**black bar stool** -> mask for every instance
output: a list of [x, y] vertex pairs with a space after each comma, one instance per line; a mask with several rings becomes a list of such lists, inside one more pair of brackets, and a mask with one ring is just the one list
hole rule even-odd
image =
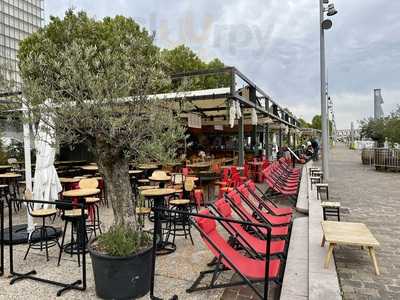
[[[86, 228], [82, 230], [82, 226], [83, 226], [81, 218], [81, 209], [74, 209], [70, 210], [65, 210], [60, 218], [65, 221], [63, 233], [58, 260], [57, 266], [59, 266], [63, 252], [69, 253], [72, 258], [72, 255], [77, 255], [78, 259], [78, 264], [80, 267], [80, 255], [87, 251], [83, 246], [83, 239], [88, 240]], [[68, 228], [69, 223], [71, 228], [70, 235], [70, 242], [64, 245], [67, 230]], [[86, 219], [88, 215], [86, 209], [84, 212], [84, 218]], [[84, 236], [81, 235], [84, 230]]]
[[57, 245], [60, 247], [58, 240], [59, 234], [58, 236], [57, 231], [54, 227], [46, 225], [46, 218], [50, 218], [56, 216], [58, 210], [54, 208], [46, 208], [34, 209], [33, 203], [28, 201], [32, 200], [32, 193], [27, 191], [25, 193], [25, 200], [27, 200], [27, 208], [28, 212], [33, 218], [38, 219], [42, 219], [41, 225], [35, 227], [32, 233], [30, 233], [28, 240], [28, 248], [25, 254], [24, 259], [25, 261], [29, 253], [30, 249], [34, 249], [42, 251], [45, 250], [46, 254], [46, 260], [49, 261], [48, 249]]
[[167, 236], [166, 240], [168, 241], [171, 234], [172, 236], [172, 243], [175, 244], [175, 236], [184, 236], [186, 240], [189, 235], [192, 245], [194, 245], [193, 239], [191, 233], [191, 228], [189, 218], [187, 215], [180, 214], [180, 212], [190, 212], [190, 199], [174, 199], [169, 201], [170, 206], [171, 206], [170, 210], [174, 210], [177, 212], [171, 212], [169, 220], [167, 227]]

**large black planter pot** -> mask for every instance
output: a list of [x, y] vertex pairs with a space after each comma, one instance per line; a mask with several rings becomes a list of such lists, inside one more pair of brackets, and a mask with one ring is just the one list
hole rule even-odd
[[97, 296], [103, 299], [133, 299], [145, 296], [150, 291], [152, 255], [152, 247], [130, 256], [124, 257], [115, 257], [102, 254], [93, 249], [90, 243], [89, 250], [92, 262]]

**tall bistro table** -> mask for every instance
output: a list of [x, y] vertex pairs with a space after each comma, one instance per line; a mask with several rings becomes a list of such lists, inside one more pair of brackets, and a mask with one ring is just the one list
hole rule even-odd
[[158, 165], [156, 164], [141, 164], [137, 166], [137, 169], [142, 170], [144, 171], [144, 175], [146, 178], [150, 176], [152, 171], [158, 169]]
[[15, 198], [19, 197], [18, 182], [18, 178], [19, 180], [22, 176], [21, 174], [13, 173], [3, 173], [5, 174], [0, 174], [0, 184], [5, 184], [9, 186], [9, 192], [12, 197]]
[[[86, 188], [82, 189], [76, 189], [65, 191], [62, 194], [64, 198], [68, 197], [72, 199], [78, 199], [78, 201], [84, 204], [86, 210], [86, 204], [85, 197], [88, 197], [96, 195], [100, 193], [100, 189]], [[75, 251], [74, 247], [77, 247], [82, 248], [83, 243], [81, 242], [87, 237], [82, 237], [80, 233], [81, 233], [82, 230], [78, 227], [83, 225], [78, 222], [78, 226], [77, 230], [78, 240], [76, 245], [71, 245], [63, 250], [66, 252]], [[86, 249], [79, 249], [81, 252], [86, 251]]]
[[[159, 220], [159, 222], [156, 222], [156, 255], [164, 255], [172, 253], [176, 250], [176, 245], [164, 239], [163, 231], [161, 222], [161, 218], [163, 214], [159, 211], [155, 210], [154, 214], [155, 216], [155, 220]], [[141, 195], [147, 198], [153, 199], [154, 207], [157, 208], [165, 208], [165, 197], [173, 195], [176, 193], [176, 189], [164, 188], [156, 189], [142, 190]]]
[[328, 252], [325, 259], [325, 268], [328, 268], [330, 262], [334, 247], [337, 245], [345, 245], [356, 246], [364, 248], [367, 248], [369, 256], [370, 256], [375, 270], [376, 275], [380, 275], [375, 253], [375, 248], [379, 246], [379, 242], [375, 238], [365, 224], [361, 223], [344, 222], [328, 221], [322, 221], [321, 224], [322, 225], [323, 237], [321, 245], [323, 248], [325, 241], [329, 243]]

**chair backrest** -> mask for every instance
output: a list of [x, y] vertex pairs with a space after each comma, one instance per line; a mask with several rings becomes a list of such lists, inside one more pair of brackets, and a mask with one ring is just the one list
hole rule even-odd
[[180, 173], [176, 174], [173, 174], [171, 178], [171, 180], [174, 185], [178, 185], [183, 184], [184, 180], [184, 175]]
[[190, 178], [186, 178], [188, 179], [185, 179], [184, 184], [184, 189], [186, 192], [190, 192], [193, 191], [194, 187], [195, 187], [194, 180]]
[[[206, 234], [208, 234], [216, 230], [216, 221], [213, 219], [206, 218], [200, 217], [195, 217], [195, 220], [201, 230]], [[200, 210], [199, 214], [206, 215], [211, 215], [208, 209], [205, 209], [201, 211]]]
[[214, 173], [219, 174], [221, 173], [221, 168], [219, 163], [214, 163], [213, 165], [212, 163], [212, 168], [211, 168]]
[[228, 218], [232, 217], [232, 210], [229, 203], [224, 199], [222, 198], [215, 202], [215, 206], [217, 210], [223, 218]]
[[228, 168], [224, 168], [223, 171], [222, 175], [221, 180], [224, 181], [228, 180], [229, 176], [229, 174], [230, 170]]
[[250, 195], [250, 193], [246, 186], [243, 184], [241, 185], [237, 188], [240, 193], [243, 194], [244, 197], [248, 198]]
[[186, 167], [182, 168], [182, 174], [185, 176], [187, 176], [192, 172], [190, 168], [189, 167]]
[[88, 178], [84, 179], [81, 179], [79, 182], [79, 188], [83, 189], [86, 188], [88, 189], [93, 188], [97, 188], [98, 186], [98, 180], [94, 178]]

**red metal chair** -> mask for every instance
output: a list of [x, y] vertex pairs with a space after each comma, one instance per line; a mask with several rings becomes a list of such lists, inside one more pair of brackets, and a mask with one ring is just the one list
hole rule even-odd
[[[213, 269], [201, 272], [199, 276], [187, 291], [188, 293], [196, 291], [218, 288], [224, 288], [230, 286], [246, 284], [263, 300], [268, 294], [268, 281], [273, 281], [280, 285], [281, 283], [282, 264], [280, 259], [270, 259], [267, 252], [266, 259], [260, 260], [251, 256], [247, 256], [233, 248], [218, 231], [215, 219], [208, 218], [212, 216], [208, 210], [204, 210], [200, 212], [205, 217], [195, 217], [193, 223], [194, 227], [198, 230], [205, 244], [215, 257], [216, 262]], [[227, 270], [231, 270], [238, 274], [242, 280], [237, 282], [218, 284], [216, 281], [220, 274]], [[207, 274], [212, 274], [211, 282], [207, 286], [198, 287], [202, 280]], [[264, 295], [260, 293], [254, 285], [255, 282], [264, 282]]]
[[257, 192], [256, 186], [255, 183], [250, 180], [245, 183], [247, 187], [248, 188], [241, 188], [238, 189], [242, 194], [249, 197], [253, 197], [253, 198], [258, 204], [260, 208], [263, 208], [267, 210], [274, 215], [279, 216], [288, 215], [292, 215], [293, 211], [292, 208], [288, 207], [279, 207], [272, 201], [267, 198], [264, 199], [260, 197], [260, 196]]
[[[247, 232], [240, 224], [236, 223], [231, 223], [224, 221], [219, 222], [234, 239], [236, 242], [235, 246], [241, 245], [242, 247], [250, 249], [257, 254], [265, 255], [265, 252], [267, 244], [266, 240], [255, 236]], [[215, 202], [215, 204], [211, 205], [214, 210], [223, 218], [231, 219], [233, 218], [231, 206], [225, 199], [221, 198]], [[285, 248], [286, 244], [284, 240], [272, 240], [270, 253], [272, 255], [286, 255]]]
[[[289, 232], [289, 228], [287, 225], [279, 226], [272, 226], [270, 222], [264, 218], [262, 214], [257, 215], [257, 212], [250, 212], [243, 206], [240, 195], [236, 191], [232, 191], [225, 196], [231, 204], [232, 208], [234, 209], [236, 213], [242, 220], [250, 222], [255, 224], [259, 224], [263, 223], [271, 226], [271, 233], [272, 237], [277, 237], [288, 238]], [[260, 231], [264, 236], [269, 232], [263, 228], [250, 228], [255, 231]], [[254, 217], [253, 213], [258, 216], [259, 220]]]

